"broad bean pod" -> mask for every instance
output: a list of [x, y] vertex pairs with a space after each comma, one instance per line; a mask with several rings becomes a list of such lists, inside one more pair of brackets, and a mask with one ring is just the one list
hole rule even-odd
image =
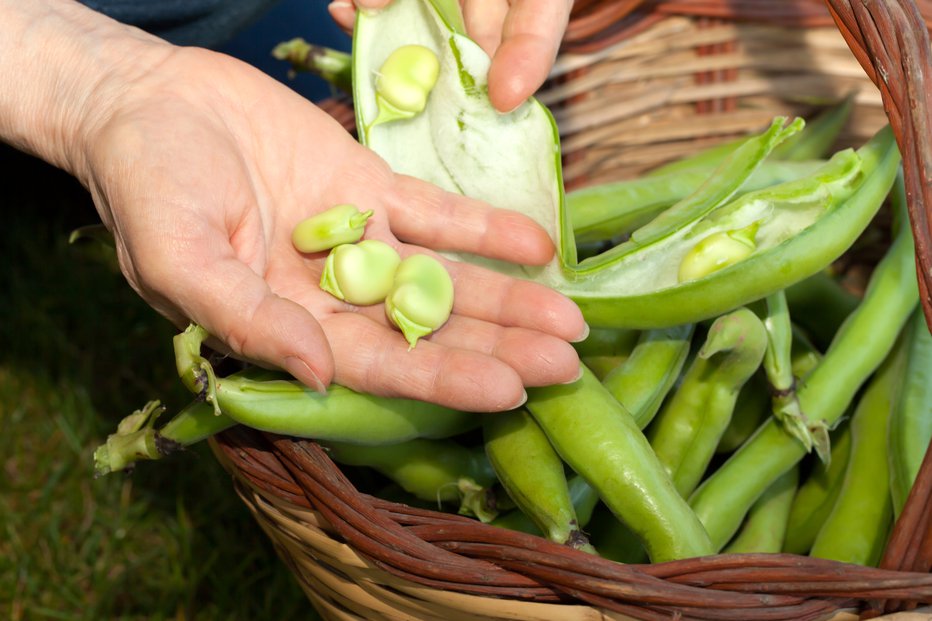
[[460, 512], [476, 515], [481, 521], [491, 521], [496, 516], [486, 497], [489, 491], [496, 481], [496, 474], [488, 460], [482, 447], [466, 447], [453, 440], [416, 438], [396, 444], [368, 446], [351, 443], [328, 441], [320, 442], [335, 462], [345, 465], [369, 467], [379, 472], [419, 499], [436, 502], [460, 502]]
[[731, 453], [742, 445], [753, 433], [770, 413], [770, 398], [766, 380], [761, 373], [755, 373], [742, 387], [736, 400], [732, 417], [722, 434], [716, 449], [716, 454], [724, 454]]
[[234, 420], [222, 415], [215, 415], [212, 405], [199, 401], [194, 401], [183, 409], [162, 427], [157, 429], [154, 424], [165, 409], [159, 401], [150, 401], [142, 408], [125, 417], [119, 424], [116, 432], [109, 435], [106, 441], [94, 451], [95, 474], [100, 475], [131, 469], [137, 461], [160, 459], [186, 447], [206, 439], [237, 424]]
[[[803, 383], [798, 392], [801, 407], [811, 419], [833, 425], [844, 412], [865, 380], [874, 372], [892, 348], [901, 329], [916, 306], [918, 298], [913, 241], [904, 206], [899, 206], [895, 241], [874, 270], [862, 303], [841, 328], [822, 360]], [[716, 547], [720, 548], [733, 536], [748, 509], [771, 483], [788, 470], [806, 454], [803, 446], [772, 421], [768, 421], [724, 464], [697, 489], [690, 500]]]
[[839, 494], [850, 454], [851, 444], [850, 424], [844, 423], [831, 433], [831, 458], [828, 463], [817, 461], [806, 479], [801, 484], [794, 498], [790, 511], [786, 536], [782, 552], [807, 555], [818, 533], [831, 511]]
[[799, 467], [794, 467], [775, 481], [752, 506], [744, 523], [736, 536], [722, 552], [727, 553], [779, 553], [783, 546], [788, 524], [788, 518], [794, 496], [797, 490], [799, 475]]
[[[598, 493], [580, 475], [574, 475], [568, 479], [569, 492], [579, 528], [583, 529], [587, 526], [599, 501]], [[516, 508], [501, 515], [492, 521], [492, 525], [536, 535], [543, 536], [543, 533], [530, 517], [521, 510]]]
[[932, 439], [932, 339], [921, 309], [917, 309], [907, 328], [907, 337], [909, 341], [908, 359], [890, 421], [888, 454], [891, 479], [890, 483], [895, 515], [899, 516], [917, 476], [923, 459]]
[[584, 367], [581, 379], [572, 384], [530, 388], [526, 406], [545, 433], [561, 458], [596, 490], [608, 508], [640, 538], [653, 562], [706, 555], [711, 547], [702, 526], [676, 488], [633, 419], [589, 370]]
[[792, 361], [793, 328], [785, 295], [782, 290], [766, 297], [766, 310], [763, 321], [768, 337], [768, 344], [763, 363], [772, 396], [772, 413], [784, 429], [799, 440], [809, 453], [814, 447], [822, 461], [829, 460], [829, 443], [828, 430], [825, 423], [811, 423], [801, 409], [796, 391], [797, 383]]
[[812, 342], [821, 349], [827, 348], [836, 333], [845, 320], [854, 310], [861, 301], [858, 297], [844, 288], [827, 270], [823, 270], [789, 287], [784, 290], [791, 316], [796, 324], [803, 329]]
[[679, 377], [688, 355], [694, 327], [693, 323], [680, 326], [644, 331], [628, 358], [601, 380], [603, 384], [634, 418], [639, 428], [644, 429], [654, 417], [668, 394]]
[[838, 496], [831, 511], [811, 547], [810, 556], [864, 565], [876, 565], [883, 552], [893, 515], [888, 466], [885, 452], [887, 448], [890, 413], [895, 401], [899, 381], [905, 369], [908, 343], [902, 336], [872, 379], [858, 402], [851, 420], [851, 452]]
[[564, 464], [551, 445], [546, 435], [527, 411], [520, 409], [486, 417], [483, 424], [485, 450], [494, 471], [505, 490], [521, 511], [527, 515], [550, 540], [576, 548], [590, 550], [588, 541], [580, 529], [564, 470]]
[[200, 354], [200, 347], [207, 334], [200, 326], [193, 325], [174, 338], [177, 369], [182, 381], [194, 394], [203, 396], [216, 410], [237, 422], [260, 430], [312, 439], [349, 442], [368, 445], [391, 444], [419, 437], [432, 438], [448, 437], [476, 427], [479, 422], [475, 415], [416, 400], [386, 398], [356, 392], [340, 385], [331, 385], [326, 396], [316, 392], [283, 374], [276, 375], [261, 370], [232, 375], [218, 381], [211, 366]]
[[[645, 176], [634, 179], [591, 186], [568, 193], [566, 197], [567, 207], [577, 243], [582, 244], [607, 240], [628, 234], [646, 224], [660, 213], [696, 191], [715, 171], [722, 161], [710, 161], [704, 165], [697, 165], [670, 173]], [[752, 174], [742, 187], [741, 191], [754, 191], [803, 177], [825, 163], [817, 160], [805, 162], [766, 161]]]
[[699, 483], [714, 455], [722, 435], [731, 419], [739, 391], [759, 367], [767, 345], [767, 334], [759, 318], [747, 308], [741, 308], [716, 320], [710, 328], [705, 342], [685, 374], [678, 388], [665, 404], [646, 434], [651, 445], [660, 462], [670, 474], [679, 493], [686, 498]]

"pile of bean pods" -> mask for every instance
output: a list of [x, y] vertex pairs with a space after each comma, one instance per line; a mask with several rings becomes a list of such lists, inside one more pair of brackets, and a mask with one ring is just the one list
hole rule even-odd
[[[505, 116], [492, 109], [485, 90], [489, 59], [468, 37], [452, 3], [395, 0], [383, 12], [360, 12], [354, 37], [353, 80], [360, 138], [399, 171], [482, 200], [505, 202], [541, 223], [554, 237], [558, 256], [541, 270], [492, 266], [558, 288], [576, 301], [593, 330], [580, 345], [581, 378], [572, 384], [532, 388], [522, 409], [483, 416], [416, 401], [373, 397], [334, 385], [324, 397], [285, 375], [249, 367], [219, 379], [200, 349], [208, 335], [196, 325], [175, 337], [177, 372], [197, 399], [163, 426], [155, 426], [163, 408], [153, 401], [127, 418], [94, 456], [98, 473], [122, 470], [141, 459], [155, 459], [235, 425], [317, 440], [370, 494], [467, 514], [501, 527], [537, 533], [553, 541], [623, 562], [657, 562], [727, 552], [791, 552], [868, 565], [877, 563], [892, 523], [902, 508], [932, 435], [932, 339], [918, 305], [914, 245], [906, 215], [899, 156], [888, 127], [858, 149], [844, 149], [824, 159], [848, 113], [850, 101], [809, 122], [779, 118], [761, 133], [696, 155], [635, 179], [563, 194], [557, 133], [550, 113], [534, 99]], [[352, 210], [295, 229], [295, 246], [304, 253], [322, 250], [304, 238], [320, 225], [351, 245], [346, 263], [367, 265], [367, 249], [356, 244], [368, 216]], [[868, 241], [883, 249], [862, 292], [843, 288], [831, 264]], [[337, 267], [321, 286], [368, 304], [393, 296], [337, 279]]]
[[[865, 238], [885, 235], [883, 254], [862, 294], [848, 291], [830, 269], [736, 309], [705, 321], [650, 329], [595, 328], [577, 348], [583, 364], [581, 379], [573, 384], [530, 389], [525, 407], [493, 416], [459, 412], [422, 402], [374, 397], [335, 386], [323, 397], [281, 374], [250, 368], [218, 380], [200, 348], [207, 334], [196, 325], [175, 337], [176, 360], [182, 380], [199, 398], [162, 427], [155, 426], [162, 409], [155, 401], [126, 419], [95, 455], [99, 472], [122, 470], [140, 459], [156, 459], [236, 424], [318, 440], [369, 491], [395, 500], [463, 513], [498, 526], [536, 533], [555, 541], [623, 562], [656, 562], [720, 552], [790, 552], [869, 565], [878, 561], [892, 522], [902, 508], [932, 434], [932, 340], [917, 302], [913, 243], [905, 215], [901, 183], [896, 183], [882, 215], [892, 215], [892, 227], [876, 225]], [[608, 236], [591, 237], [580, 244], [610, 244], [644, 223], [644, 212], [658, 212], [696, 189], [700, 172], [712, 177], [727, 148], [708, 151], [637, 180], [582, 191], [568, 198], [571, 208], [618, 192], [639, 215], [633, 225], [618, 217]], [[782, 191], [780, 169], [796, 174], [821, 166], [814, 151], [829, 141], [847, 110], [846, 104], [813, 121], [793, 146], [801, 161], [786, 150], [734, 199]], [[672, 176], [682, 177], [679, 193], [664, 181], [665, 197], [644, 190]], [[732, 242], [725, 240], [725, 258], [733, 256]], [[805, 206], [810, 199], [798, 193], [796, 203]]]

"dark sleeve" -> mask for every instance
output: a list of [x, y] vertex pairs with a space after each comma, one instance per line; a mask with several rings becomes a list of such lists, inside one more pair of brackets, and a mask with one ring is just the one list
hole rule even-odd
[[205, 47], [216, 47], [224, 43], [252, 22], [279, 0], [82, 0], [85, 5], [124, 23], [136, 26], [178, 45], [193, 45]]

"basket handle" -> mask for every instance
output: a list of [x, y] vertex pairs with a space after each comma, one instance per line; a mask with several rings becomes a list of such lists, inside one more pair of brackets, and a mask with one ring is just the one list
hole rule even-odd
[[929, 208], [932, 203], [932, 107], [932, 54], [927, 26], [914, 0], [891, 2], [880, 0], [825, 0], [839, 30], [867, 74], [880, 90], [884, 106], [902, 155], [909, 216], [916, 243], [917, 270], [921, 302], [928, 326], [932, 329], [932, 229], [929, 217]]

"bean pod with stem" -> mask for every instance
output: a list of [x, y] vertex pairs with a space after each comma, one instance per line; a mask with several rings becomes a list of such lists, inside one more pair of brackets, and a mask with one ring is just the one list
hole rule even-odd
[[837, 498], [830, 513], [820, 529], [809, 552], [810, 556], [864, 565], [876, 565], [883, 552], [893, 515], [888, 466], [886, 456], [889, 422], [899, 383], [905, 368], [908, 344], [902, 336], [873, 377], [857, 403], [851, 421], [851, 446], [849, 459]]
[[603, 384], [634, 418], [639, 428], [643, 429], [651, 422], [679, 376], [689, 352], [694, 324], [686, 324], [679, 326], [644, 331], [628, 357], [601, 380]]
[[760, 366], [767, 343], [766, 333], [760, 319], [748, 308], [742, 308], [717, 319], [710, 328], [705, 342], [685, 374], [678, 388], [664, 405], [648, 432], [650, 444], [661, 463], [670, 474], [679, 493], [686, 498], [698, 484], [712, 459], [723, 433], [731, 419], [737, 397], [742, 387]]
[[799, 475], [799, 467], [794, 467], [774, 482], [762, 495], [749, 510], [747, 517], [739, 532], [723, 551], [723, 553], [779, 553], [783, 546], [788, 526], [788, 519], [794, 496], [797, 490]]
[[593, 551], [578, 523], [562, 461], [537, 423], [526, 410], [520, 409], [487, 417], [483, 423], [485, 450], [500, 482], [517, 507], [532, 520], [549, 540], [587, 551]]
[[[894, 242], [873, 272], [862, 303], [841, 328], [822, 360], [798, 390], [798, 397], [802, 408], [810, 419], [834, 425], [846, 410], [862, 384], [877, 368], [892, 348], [900, 331], [918, 303], [918, 288], [915, 271], [913, 240], [906, 214], [902, 183], [897, 183], [898, 190], [892, 193], [897, 210], [897, 223]], [[751, 439], [697, 489], [690, 500], [717, 549], [724, 545], [733, 535], [750, 507], [768, 486], [800, 460], [806, 453], [804, 446], [772, 420], [762, 425]]]
[[851, 449], [851, 440], [850, 425], [844, 420], [840, 426], [831, 432], [831, 450], [829, 462], [818, 461], [812, 465], [812, 469], [799, 487], [793, 500], [788, 519], [787, 531], [782, 551], [795, 554], [808, 554], [819, 531], [833, 508], [841, 488]]
[[588, 369], [582, 366], [582, 377], [573, 384], [531, 388], [526, 406], [545, 433], [561, 458], [596, 490], [608, 508], [639, 537], [653, 562], [706, 555], [711, 552], [711, 546], [706, 533], [691, 509], [679, 493], [632, 417]]
[[340, 385], [331, 385], [325, 396], [282, 374], [271, 374], [267, 371], [255, 370], [218, 379], [211, 365], [199, 352], [208, 333], [200, 326], [192, 325], [174, 338], [176, 362], [179, 375], [187, 388], [211, 405], [216, 413], [255, 429], [313, 439], [351, 442], [371, 445], [395, 443], [419, 437], [434, 438], [449, 437], [476, 427], [480, 423], [474, 414], [454, 410], [423, 401], [380, 397], [356, 392]]
[[395, 444], [368, 446], [348, 442], [320, 441], [333, 460], [339, 464], [372, 468], [396, 483], [407, 492], [422, 500], [437, 502], [455, 502], [459, 504], [459, 513], [475, 516], [483, 522], [492, 521], [496, 516], [494, 497], [490, 496], [492, 487], [496, 481], [496, 474], [481, 447], [471, 448], [449, 439], [434, 439], [417, 438]]
[[920, 466], [932, 440], [932, 339], [921, 308], [917, 308], [907, 328], [907, 338], [909, 342], [908, 357], [890, 423], [888, 455], [891, 480], [891, 490], [895, 515], [899, 516], [918, 474]]

